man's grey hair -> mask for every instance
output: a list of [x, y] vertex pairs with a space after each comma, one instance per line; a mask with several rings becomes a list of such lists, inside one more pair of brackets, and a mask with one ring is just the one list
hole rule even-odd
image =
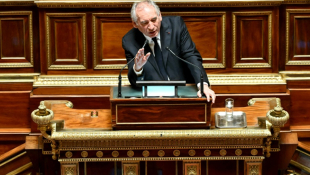
[[155, 9], [158, 16], [160, 15], [160, 9], [154, 1], [150, 0], [144, 0], [140, 2], [136, 2], [132, 5], [131, 12], [131, 18], [133, 22], [137, 23], [138, 18], [137, 20], [136, 10], [137, 6], [141, 3], [147, 3], [149, 5], [153, 6]]

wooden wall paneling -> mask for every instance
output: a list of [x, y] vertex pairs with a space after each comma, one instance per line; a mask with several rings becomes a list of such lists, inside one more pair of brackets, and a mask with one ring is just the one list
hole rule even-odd
[[86, 54], [87, 50], [86, 37], [86, 13], [46, 13], [45, 30], [46, 36], [46, 54], [47, 60], [43, 60], [47, 62], [47, 69], [50, 70], [82, 70], [87, 68], [87, 59]]
[[296, 129], [299, 128], [296, 126], [300, 126], [302, 130], [303, 129], [306, 127], [306, 128], [310, 128], [310, 119], [309, 121], [310, 113], [309, 103], [310, 93], [310, 89], [299, 89], [293, 88], [295, 89], [290, 89], [291, 99], [292, 102], [291, 107], [290, 119], [291, 125], [292, 126]]
[[162, 15], [165, 16], [181, 16], [185, 22], [192, 39], [201, 55], [203, 60], [203, 68], [226, 68], [226, 12], [222, 11], [217, 11], [215, 12], [163, 12]]
[[33, 53], [33, 34], [32, 11], [7, 11], [3, 12], [0, 12], [0, 53], [1, 51], [0, 58], [0, 68], [16, 68], [33, 67], [34, 58]]
[[301, 70], [297, 67], [290, 68], [290, 66], [309, 66], [310, 64], [310, 32], [308, 29], [310, 26], [310, 10], [309, 6], [303, 9], [286, 9], [286, 45], [285, 49], [286, 69], [295, 70]]
[[30, 123], [29, 108], [30, 92], [24, 91], [0, 91], [0, 107], [1, 111], [0, 118], [0, 128], [30, 128]]
[[120, 69], [127, 63], [122, 46], [122, 37], [133, 27], [131, 22], [130, 13], [92, 13], [93, 35], [93, 69]]
[[232, 12], [233, 28], [233, 36], [232, 50], [233, 68], [272, 68], [272, 55], [274, 36], [272, 36], [272, 23], [273, 25], [272, 11], [252, 11], [248, 12]]

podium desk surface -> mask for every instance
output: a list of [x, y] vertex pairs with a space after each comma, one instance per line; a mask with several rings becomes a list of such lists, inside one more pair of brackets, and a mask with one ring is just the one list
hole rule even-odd
[[[68, 130], [77, 129], [84, 129], [88, 130], [92, 129], [97, 130], [112, 130], [111, 119], [111, 109], [74, 109], [70, 108], [63, 103], [53, 103], [48, 106], [54, 113], [54, 121], [60, 120], [64, 122], [64, 129], [70, 129]], [[267, 112], [271, 110], [268, 101], [257, 101], [254, 105], [250, 106], [242, 107], [237, 107], [233, 109], [236, 111], [242, 111], [246, 113], [247, 123], [248, 128], [258, 127], [258, 117], [265, 117]], [[225, 108], [211, 108], [211, 128], [215, 129], [215, 113], [225, 111]], [[98, 116], [92, 118], [91, 113], [95, 111], [98, 111]]]

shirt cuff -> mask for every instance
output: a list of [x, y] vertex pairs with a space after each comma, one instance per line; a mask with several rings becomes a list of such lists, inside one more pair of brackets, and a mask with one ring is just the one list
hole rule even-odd
[[[200, 91], [200, 81], [197, 85], [197, 87]], [[204, 82], [203, 81], [204, 85], [207, 85], [208, 87], [208, 83]]]
[[135, 73], [137, 76], [141, 76], [143, 72], [143, 68], [139, 71], [137, 72], [135, 69], [135, 65], [134, 63], [133, 69]]

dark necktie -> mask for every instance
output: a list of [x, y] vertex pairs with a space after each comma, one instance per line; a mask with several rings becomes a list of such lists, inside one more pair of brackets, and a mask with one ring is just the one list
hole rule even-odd
[[164, 80], [168, 80], [168, 76], [164, 65], [163, 59], [162, 52], [158, 44], [156, 37], [152, 38], [152, 39], [154, 42], [154, 47], [155, 59], [162, 75], [164, 79]]

